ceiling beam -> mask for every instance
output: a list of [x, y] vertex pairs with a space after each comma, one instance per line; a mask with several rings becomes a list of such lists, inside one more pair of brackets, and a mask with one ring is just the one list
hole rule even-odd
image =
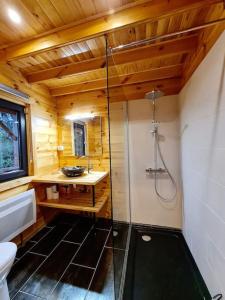
[[[197, 37], [198, 36], [194, 35], [169, 41], [166, 41], [138, 48], [123, 51], [113, 54], [113, 58], [114, 62], [110, 60], [109, 62], [109, 66], [114, 64], [116, 65], [134, 62], [140, 60], [159, 57], [172, 56], [177, 54], [188, 53], [194, 51], [197, 46]], [[62, 78], [62, 77], [74, 74], [78, 74], [99, 69], [106, 67], [106, 60], [105, 56], [76, 63], [72, 63], [39, 71], [34, 72], [27, 75], [26, 74], [26, 78], [29, 83], [33, 83], [51, 79], [56, 78]]]
[[136, 6], [120, 10], [110, 15], [106, 15], [90, 21], [72, 26], [68, 28], [62, 28], [55, 32], [41, 37], [22, 42], [18, 44], [10, 46], [0, 51], [0, 61], [8, 61], [24, 57], [33, 55], [37, 53], [45, 51], [70, 44], [74, 42], [85, 40], [108, 33], [108, 32], [144, 22], [166, 17], [192, 9], [203, 7], [213, 4], [220, 3], [223, 1], [221, 0], [152, 0], [148, 2], [140, 4]]
[[[125, 101], [137, 100], [141, 99], [145, 99], [145, 94], [155, 87], [153, 86], [148, 86], [148, 88], [146, 88], [146, 91], [136, 91], [132, 93], [128, 94], [118, 94], [117, 96], [113, 97], [111, 97], [110, 102], [111, 103]], [[165, 96], [172, 95], [178, 95], [181, 89], [181, 86], [177, 84], [177, 85], [172, 86], [168, 87], [164, 86], [166, 87], [163, 89], [163, 92]]]
[[[142, 83], [134, 84], [121, 87], [114, 87], [110, 89], [110, 100], [114, 102], [114, 101], [118, 101], [118, 99], [129, 100], [139, 99], [143, 99], [146, 93], [153, 89], [158, 89], [162, 90], [165, 94], [168, 94], [168, 91], [179, 91], [181, 87], [181, 80], [180, 76], [175, 78], [169, 79], [155, 80]], [[141, 98], [136, 98], [139, 97]]]
[[[115, 87], [120, 86], [122, 87], [126, 85], [143, 82], [148, 82], [153, 80], [157, 80], [176, 77], [180, 77], [182, 74], [182, 65], [180, 64], [171, 66], [152, 69], [145, 71], [117, 76], [109, 78], [109, 87]], [[106, 88], [107, 82], [105, 77], [101, 79], [91, 81], [73, 84], [51, 89], [50, 90], [51, 95], [56, 97], [64, 95], [73, 94], [90, 91], [102, 89]]]
[[[175, 78], [156, 80], [133, 84], [117, 87], [112, 87], [110, 90], [110, 102], [126, 101], [138, 99], [143, 99], [146, 93], [155, 88], [163, 91], [167, 95], [178, 94], [181, 88], [181, 80], [180, 76]], [[68, 95], [60, 96], [56, 98], [59, 105], [66, 105], [66, 101], [70, 101], [71, 104], [73, 100], [81, 101], [87, 99], [91, 99], [95, 102], [101, 99], [106, 99], [107, 93], [105, 89], [91, 91], [84, 93], [79, 93], [74, 95], [72, 94]]]

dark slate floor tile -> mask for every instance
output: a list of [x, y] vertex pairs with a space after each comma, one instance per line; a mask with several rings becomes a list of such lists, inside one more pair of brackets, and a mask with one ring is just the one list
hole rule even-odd
[[76, 266], [72, 264], [71, 264], [65, 273], [50, 297], [47, 299], [56, 300], [54, 299], [61, 300], [84, 300], [86, 295], [87, 294], [89, 285], [94, 272], [94, 270], [87, 268]]
[[44, 257], [37, 255], [29, 253], [27, 253], [15, 264], [14, 264], [7, 278], [9, 291], [11, 297], [19, 290], [32, 274], [44, 260]]
[[33, 274], [24, 287], [22, 291], [38, 296], [43, 297], [47, 297], [58, 281], [62, 275], [78, 248], [78, 245], [73, 244], [65, 242], [61, 242], [57, 247], [51, 254], [39, 269]]
[[40, 300], [43, 299], [32, 295], [23, 293], [24, 292], [20, 292], [12, 299], [15, 300]]
[[92, 229], [87, 238], [79, 250], [73, 261], [73, 263], [86, 266], [95, 268], [99, 259], [101, 253], [107, 237], [108, 233], [108, 231], [100, 230], [96, 229]]
[[110, 230], [112, 226], [112, 220], [110, 219], [103, 218], [99, 218], [96, 223], [96, 228], [104, 229], [106, 230]]
[[42, 238], [52, 230], [53, 229], [45, 227], [43, 228], [33, 236], [30, 240], [32, 241], [39, 242], [41, 238]]
[[79, 215], [75, 214], [67, 213], [62, 213], [60, 214], [53, 219], [48, 225], [49, 226], [55, 226], [60, 224], [64, 224], [75, 225], [79, 218]]
[[107, 242], [107, 247], [112, 247], [122, 249], [126, 249], [126, 246], [128, 234], [129, 225], [125, 223], [114, 223], [111, 231], [110, 236]]
[[58, 225], [54, 228], [36, 245], [32, 248], [32, 252], [33, 252], [45, 255], [49, 255], [63, 237], [71, 228], [71, 226], [67, 224], [60, 224], [62, 225]]
[[122, 274], [124, 264], [125, 252], [124, 250], [113, 249], [114, 268], [114, 278], [111, 280], [114, 280], [115, 284], [115, 295], [116, 295], [115, 299], [118, 299], [119, 295], [120, 286]]
[[64, 239], [65, 240], [70, 241], [76, 243], [82, 243], [84, 239], [88, 233], [91, 229], [93, 225], [93, 223], [92, 219], [87, 218], [83, 218], [78, 221], [78, 222], [72, 230]]
[[27, 241], [24, 245], [19, 247], [17, 251], [16, 258], [18, 259], [20, 258], [35, 245], [35, 242], [29, 241]]
[[91, 286], [85, 299], [86, 300], [114, 300], [114, 285], [113, 258], [113, 252], [112, 248], [105, 248], [99, 264], [91, 284]]

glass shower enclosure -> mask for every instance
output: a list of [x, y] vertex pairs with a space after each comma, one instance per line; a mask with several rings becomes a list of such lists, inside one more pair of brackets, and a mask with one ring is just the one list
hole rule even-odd
[[131, 228], [130, 186], [129, 177], [129, 157], [128, 144], [129, 140], [128, 132], [127, 101], [121, 85], [121, 79], [118, 75], [118, 70], [116, 64], [116, 54], [115, 56], [107, 45], [107, 89], [108, 107], [109, 127], [110, 149], [111, 187], [112, 210], [113, 228], [113, 235], [112, 243], [113, 250], [114, 272], [115, 300], [122, 299], [123, 297], [123, 289], [125, 281], [127, 261], [130, 240]]

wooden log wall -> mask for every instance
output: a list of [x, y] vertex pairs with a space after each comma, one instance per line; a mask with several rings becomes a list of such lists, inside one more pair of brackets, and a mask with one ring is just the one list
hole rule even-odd
[[57, 145], [57, 117], [56, 104], [54, 100], [49, 93], [47, 89], [43, 86], [39, 84], [28, 84], [19, 71], [13, 69], [8, 65], [0, 65], [1, 72], [0, 75], [0, 82], [23, 92], [30, 96], [30, 109], [31, 113], [33, 153], [32, 152], [33, 158], [31, 164], [33, 164], [34, 174], [37, 175], [45, 174], [58, 168]]
[[[23, 92], [30, 96], [29, 111], [30, 109], [30, 125], [29, 130], [30, 138], [28, 142], [30, 158], [29, 165], [30, 175], [40, 175], [47, 174], [56, 170], [61, 166], [74, 164], [79, 165], [87, 165], [87, 159], [77, 159], [73, 157], [62, 156], [62, 154], [58, 155], [57, 146], [61, 141], [57, 139], [60, 135], [60, 128], [58, 120], [62, 119], [67, 114], [88, 112], [92, 112], [102, 117], [103, 145], [103, 155], [91, 158], [91, 163], [95, 170], [103, 170], [109, 171], [109, 141], [108, 130], [107, 107], [107, 101], [104, 93], [99, 97], [90, 97], [84, 93], [75, 97], [71, 96], [63, 101], [54, 99], [43, 85], [39, 84], [28, 84], [19, 71], [6, 64], [0, 66], [1, 71], [0, 76], [0, 82]], [[24, 240], [28, 239], [34, 234], [59, 211], [51, 208], [41, 208], [37, 207], [37, 222], [21, 234]], [[16, 195], [33, 187], [31, 183], [19, 180], [8, 189], [0, 191], [0, 202], [9, 197]], [[111, 217], [111, 202], [108, 203], [98, 216]], [[109, 178], [101, 183], [101, 188], [109, 190], [110, 186]], [[6, 95], [0, 95], [2, 98], [15, 101]], [[21, 239], [17, 238], [14, 240], [19, 243]]]
[[[109, 171], [109, 140], [108, 127], [107, 104], [107, 100], [104, 94], [100, 97], [93, 95], [89, 93], [82, 93], [78, 95], [71, 95], [63, 97], [57, 98], [56, 103], [57, 103], [58, 119], [59, 129], [58, 127], [59, 137], [59, 145], [62, 141], [62, 136], [61, 131], [62, 129], [60, 125], [63, 121], [66, 115], [78, 114], [87, 113], [92, 113], [98, 116], [102, 116], [102, 141], [103, 151], [102, 155], [90, 157], [90, 161], [93, 166], [95, 170], [104, 171]], [[59, 155], [59, 163], [60, 167], [71, 165], [82, 165], [87, 166], [88, 162], [88, 158], [78, 158], [72, 155], [71, 156], [65, 155], [62, 151]]]
[[[102, 120], [102, 155], [89, 157], [91, 166], [93, 166], [94, 170], [103, 171], [110, 171], [109, 141], [108, 122], [107, 99], [103, 91], [99, 97], [99, 93], [82, 93], [75, 95], [69, 95], [64, 97], [56, 98], [58, 117], [58, 122], [59, 144], [61, 144], [62, 140], [62, 130], [61, 125], [66, 115], [78, 114], [87, 113], [92, 113], [97, 116], [101, 116]], [[86, 166], [86, 168], [88, 164], [88, 160], [86, 157], [82, 158], [78, 158], [73, 155], [69, 156], [64, 154], [64, 152], [59, 152], [59, 163], [60, 167], [66, 166], [77, 165]], [[111, 215], [111, 205], [109, 200], [107, 207], [98, 215], [108, 217]], [[106, 188], [110, 192], [110, 184], [109, 178], [101, 184], [102, 188]]]
[[[39, 175], [46, 174], [55, 170], [58, 169], [57, 141], [58, 137], [57, 128], [57, 117], [56, 104], [46, 88], [38, 84], [28, 84], [19, 71], [11, 68], [11, 66], [7, 64], [1, 64], [0, 67], [1, 72], [0, 75], [0, 82], [25, 93], [30, 96], [30, 104], [28, 104], [29, 110], [30, 124], [28, 124], [28, 137], [29, 159], [29, 175]], [[37, 208], [37, 223], [32, 226], [23, 233], [23, 238], [26, 239], [33, 235], [37, 231], [45, 224], [45, 222], [52, 218], [57, 212], [53, 209], [41, 209]], [[4, 191], [4, 188], [0, 193], [0, 201], [3, 201], [9, 197], [14, 196], [31, 188], [33, 185], [22, 180], [16, 180], [14, 185], [13, 181], [9, 182], [10, 188]], [[0, 97], [9, 101], [20, 102], [20, 100], [1, 92]]]

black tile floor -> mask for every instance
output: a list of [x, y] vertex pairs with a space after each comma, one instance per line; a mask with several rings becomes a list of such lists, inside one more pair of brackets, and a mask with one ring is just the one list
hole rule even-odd
[[[96, 300], [113, 300], [118, 299], [123, 265], [126, 252], [126, 246], [128, 231], [128, 225], [124, 223], [114, 223], [112, 228], [110, 221], [99, 219], [95, 227], [92, 219], [77, 216], [69, 214], [62, 214], [40, 231], [22, 247], [18, 249], [16, 260], [8, 277], [8, 285], [11, 299], [18, 300]], [[123, 300], [207, 300], [211, 299], [210, 295], [199, 272], [181, 233], [149, 227], [137, 226], [132, 225], [131, 235]], [[152, 239], [148, 242], [143, 241], [142, 235], [149, 235]]]
[[[8, 277], [8, 283], [10, 298], [16, 300], [26, 300], [49, 299], [70, 300], [74, 299], [79, 300], [114, 300], [114, 285], [113, 254], [111, 238], [112, 230], [110, 222], [100, 219], [94, 228], [92, 219], [90, 219], [69, 214], [62, 214], [44, 228], [22, 247], [18, 249], [16, 260]], [[114, 255], [121, 266], [116, 272], [117, 273], [116, 286], [119, 286], [118, 282], [121, 276], [124, 255], [125, 251], [121, 245], [122, 249], [115, 249]], [[124, 234], [120, 227], [120, 233], [116, 239], [120, 239]]]

